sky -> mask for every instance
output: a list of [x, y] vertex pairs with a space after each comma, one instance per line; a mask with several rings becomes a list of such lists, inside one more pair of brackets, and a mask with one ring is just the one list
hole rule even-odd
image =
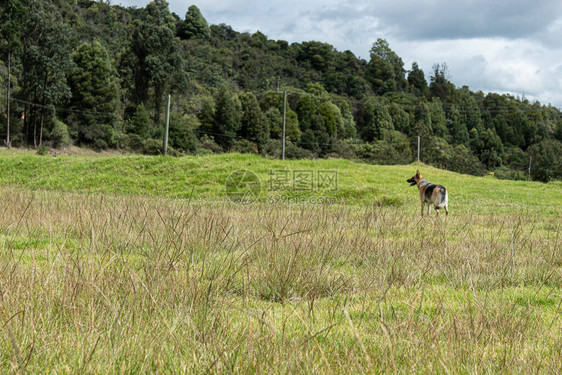
[[[417, 62], [429, 83], [433, 64], [447, 64], [449, 80], [458, 87], [467, 86], [473, 91], [506, 93], [562, 108], [562, 0], [524, 0], [419, 0], [415, 1], [397, 0], [220, 0], [168, 0], [171, 11], [183, 18], [189, 5], [196, 4], [209, 24], [228, 24], [236, 31], [253, 33], [259, 30], [270, 39], [292, 42], [317, 41], [329, 43], [339, 51], [351, 50], [356, 56], [369, 60], [369, 49], [378, 38], [386, 39], [392, 48], [403, 60], [407, 71], [413, 62]], [[115, 0], [112, 2], [127, 6], [145, 7], [149, 0]]]

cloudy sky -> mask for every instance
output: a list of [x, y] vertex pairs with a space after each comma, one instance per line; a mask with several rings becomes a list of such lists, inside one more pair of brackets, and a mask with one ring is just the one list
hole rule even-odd
[[[474, 91], [509, 93], [562, 108], [562, 0], [524, 0], [419, 0], [415, 1], [397, 0], [225, 0], [169, 0], [170, 9], [183, 18], [190, 4], [196, 4], [210, 24], [224, 23], [232, 26], [236, 31], [252, 33], [259, 30], [270, 38], [298, 42], [314, 40], [330, 43], [340, 51], [348, 50], [369, 61], [369, 51], [376, 38], [384, 38], [405, 62], [405, 66], [408, 70], [414, 60], [424, 71], [428, 81], [435, 63], [447, 63], [449, 78], [457, 87], [467, 85]], [[121, 5], [144, 7], [149, 0], [113, 0]]]

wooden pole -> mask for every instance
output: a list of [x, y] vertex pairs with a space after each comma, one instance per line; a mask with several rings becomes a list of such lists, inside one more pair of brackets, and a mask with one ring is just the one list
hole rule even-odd
[[527, 181], [531, 181], [531, 160], [533, 160], [533, 157], [531, 156], [529, 156], [529, 174], [527, 176]]
[[10, 46], [8, 43], [8, 63], [7, 70], [8, 74], [7, 85], [7, 100], [6, 107], [7, 111], [6, 116], [7, 116], [6, 131], [6, 139], [5, 141], [6, 147], [10, 148], [11, 147], [10, 142], [10, 96], [11, 76], [10, 78], [11, 72], [11, 57]]
[[170, 105], [171, 95], [168, 95], [167, 107], [166, 116], [166, 120], [164, 138], [163, 155], [167, 154], [168, 141], [169, 129], [169, 119]]
[[285, 145], [286, 139], [285, 141], [286, 135], [286, 112], [287, 92], [285, 89], [284, 93], [283, 112], [283, 120], [282, 139], [282, 160], [285, 160]]

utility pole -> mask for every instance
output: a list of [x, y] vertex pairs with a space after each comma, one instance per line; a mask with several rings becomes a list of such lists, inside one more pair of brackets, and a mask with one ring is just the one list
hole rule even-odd
[[528, 175], [528, 177], [527, 181], [530, 181], [531, 167], [532, 156], [530, 156], [529, 159]]
[[285, 148], [286, 128], [286, 112], [287, 92], [285, 89], [284, 93], [283, 112], [283, 121], [282, 140], [282, 160], [285, 160]]
[[6, 116], [7, 121], [6, 126], [6, 139], [5, 141], [6, 147], [10, 148], [10, 96], [11, 76], [10, 78], [11, 72], [11, 55], [10, 46], [8, 43], [8, 63], [7, 70], [8, 74], [7, 85], [7, 102], [6, 107], [7, 111]]
[[420, 136], [418, 136], [417, 139], [417, 161], [419, 164], [420, 160]]
[[166, 121], [164, 137], [163, 156], [167, 154], [168, 139], [169, 127], [169, 119], [170, 105], [171, 95], [168, 95], [167, 107], [166, 116]]

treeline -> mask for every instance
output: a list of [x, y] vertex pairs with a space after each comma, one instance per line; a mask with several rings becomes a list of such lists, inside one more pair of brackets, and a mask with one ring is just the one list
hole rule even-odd
[[417, 157], [417, 138], [421, 139], [421, 161], [440, 167], [471, 174], [494, 171], [499, 178], [525, 178], [530, 159], [532, 179], [544, 181], [562, 178], [562, 118], [559, 109], [507, 95], [469, 91], [468, 86], [457, 88], [450, 82], [446, 64], [435, 64], [428, 81], [425, 74], [415, 62], [408, 68], [385, 40], [379, 39], [372, 45], [369, 61], [358, 58], [349, 51], [339, 52], [331, 45], [315, 41], [290, 44], [282, 40], [271, 40], [261, 33], [240, 33], [225, 24], [209, 25], [197, 7], [191, 5], [183, 18], [170, 12], [166, 0], [155, 0], [140, 10], [87, 0], [4, 0], [0, 6], [0, 82], [1, 136], [10, 146], [63, 147], [72, 144], [100, 149], [117, 148], [152, 154], [160, 154], [167, 97], [171, 93], [170, 148], [172, 154], [234, 151], [258, 153], [280, 157], [284, 108], [288, 157], [342, 157], [386, 164], [409, 163]]

